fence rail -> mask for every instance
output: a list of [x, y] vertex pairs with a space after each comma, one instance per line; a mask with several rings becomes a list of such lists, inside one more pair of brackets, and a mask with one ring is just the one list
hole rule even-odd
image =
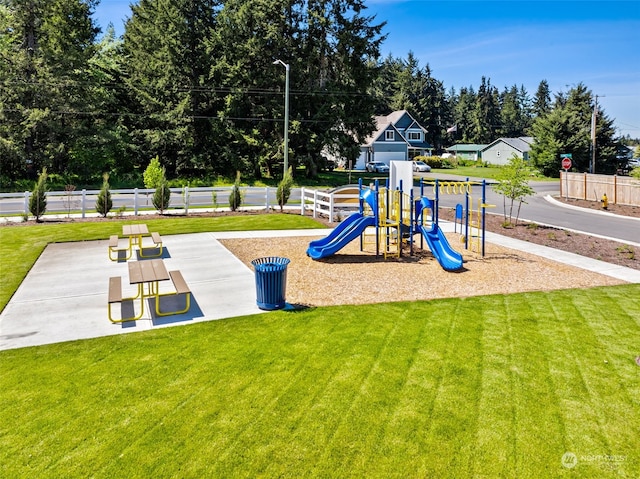
[[560, 184], [561, 196], [576, 199], [580, 199], [594, 201], [600, 201], [605, 193], [610, 203], [615, 204], [640, 206], [640, 181], [634, 178], [625, 176], [609, 175], [603, 175], [584, 173], [572, 173], [561, 171], [561, 179]]
[[[188, 213], [189, 209], [200, 208], [227, 208], [229, 204], [228, 200], [232, 187], [186, 187], [182, 188], [170, 188], [171, 196], [168, 211], [179, 210]], [[96, 213], [95, 206], [100, 190], [82, 190], [76, 191], [46, 191], [47, 205], [46, 214], [78, 214], [82, 217]], [[112, 213], [133, 211], [133, 215], [139, 215], [141, 211], [155, 209], [151, 203], [155, 189], [145, 189], [135, 188], [110, 190], [113, 206]], [[278, 205], [276, 197], [276, 187], [240, 187], [243, 206], [271, 208]], [[26, 191], [22, 193], [0, 193], [0, 216], [21, 215], [30, 216], [29, 202], [32, 192]], [[292, 192], [291, 201], [296, 199]]]
[[[359, 206], [357, 187], [339, 189], [333, 192], [301, 188], [291, 190], [290, 203], [300, 202], [300, 214], [304, 215], [311, 211], [314, 218], [324, 214], [331, 222], [340, 221], [342, 216], [357, 210]], [[232, 187], [187, 187], [183, 188], [171, 188], [171, 198], [167, 212], [179, 211], [188, 215], [190, 210], [207, 209], [225, 209], [229, 207], [228, 200]], [[96, 215], [95, 204], [100, 190], [81, 190], [77, 191], [46, 191], [47, 204], [46, 215], [71, 215], [83, 217]], [[151, 203], [155, 189], [141, 189], [136, 188], [110, 190], [113, 206], [111, 214], [132, 213], [138, 215], [147, 210], [156, 210]], [[278, 208], [276, 187], [241, 187], [242, 207], [262, 208], [266, 210]], [[0, 216], [30, 216], [29, 201], [32, 193], [28, 191], [21, 193], [0, 193]]]
[[346, 215], [359, 209], [359, 193], [357, 187], [347, 187], [331, 192], [301, 188], [301, 214], [305, 214], [305, 210], [310, 210], [314, 219], [320, 214], [327, 216], [330, 223], [337, 221], [341, 221], [342, 215]]

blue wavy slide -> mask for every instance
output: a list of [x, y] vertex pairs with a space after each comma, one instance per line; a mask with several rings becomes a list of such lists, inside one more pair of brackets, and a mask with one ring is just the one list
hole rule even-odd
[[329, 235], [324, 238], [317, 240], [311, 242], [307, 250], [307, 255], [315, 260], [327, 257], [334, 254], [363, 233], [366, 228], [370, 226], [375, 226], [375, 218], [372, 216], [365, 216], [359, 213], [353, 213], [338, 225]]
[[441, 229], [435, 223], [430, 230], [420, 225], [420, 229], [430, 248], [432, 253], [444, 270], [449, 271], [456, 271], [462, 268], [463, 264], [463, 258], [461, 254], [453, 249], [450, 245]]

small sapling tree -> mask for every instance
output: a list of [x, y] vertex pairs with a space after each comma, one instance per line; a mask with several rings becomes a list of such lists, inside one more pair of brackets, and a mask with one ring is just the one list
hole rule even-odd
[[112, 202], [110, 190], [109, 191], [110, 186], [108, 182], [109, 174], [105, 173], [103, 176], [103, 183], [100, 191], [97, 198], [96, 203], [96, 210], [102, 217], [106, 217], [109, 212], [112, 208], [113, 204]]
[[232, 187], [229, 197], [229, 206], [232, 211], [236, 211], [240, 206], [242, 202], [242, 195], [240, 189], [240, 179], [241, 175], [240, 171], [237, 171], [236, 179]]
[[282, 179], [277, 188], [276, 194], [276, 198], [278, 202], [281, 212], [283, 212], [283, 206], [287, 203], [290, 196], [293, 183], [292, 171], [291, 166], [284, 174]]
[[170, 200], [170, 196], [171, 192], [167, 182], [164, 178], [163, 181], [156, 187], [152, 201], [154, 207], [158, 210], [160, 214], [164, 214], [164, 212], [169, 206]]
[[[506, 225], [517, 224], [522, 203], [526, 203], [525, 199], [535, 193], [534, 190], [529, 186], [528, 181], [532, 174], [532, 170], [523, 159], [514, 154], [510, 159], [508, 164], [503, 167], [497, 177], [498, 183], [493, 186], [494, 191], [503, 195], [504, 217]], [[517, 201], [517, 209], [515, 219], [515, 223], [513, 222], [514, 206]], [[507, 220], [507, 199], [511, 200], [510, 201]]]
[[37, 222], [40, 222], [41, 216], [45, 213], [47, 205], [46, 193], [47, 169], [45, 167], [40, 174], [37, 182], [29, 200], [29, 209]]
[[[165, 177], [164, 169], [160, 163], [158, 155], [152, 159], [147, 167], [143, 173], [143, 179], [146, 190], [153, 189], [157, 189], [160, 185]], [[147, 205], [149, 195], [147, 192]]]

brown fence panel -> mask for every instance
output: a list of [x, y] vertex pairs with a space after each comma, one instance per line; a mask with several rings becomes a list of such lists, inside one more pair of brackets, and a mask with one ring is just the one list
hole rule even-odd
[[561, 184], [560, 182], [561, 196], [592, 201], [600, 201], [603, 195], [606, 194], [610, 203], [617, 204], [640, 206], [640, 180], [630, 177], [623, 177], [615, 175], [603, 175], [583, 173], [566, 173], [561, 170]]

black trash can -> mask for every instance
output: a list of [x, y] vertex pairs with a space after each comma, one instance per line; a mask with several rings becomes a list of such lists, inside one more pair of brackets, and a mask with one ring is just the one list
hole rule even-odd
[[255, 270], [255, 275], [257, 299], [257, 304], [260, 309], [267, 310], [275, 310], [284, 308], [286, 304], [285, 298], [287, 267], [290, 262], [289, 258], [279, 257], [265, 257], [256, 259], [251, 262]]

